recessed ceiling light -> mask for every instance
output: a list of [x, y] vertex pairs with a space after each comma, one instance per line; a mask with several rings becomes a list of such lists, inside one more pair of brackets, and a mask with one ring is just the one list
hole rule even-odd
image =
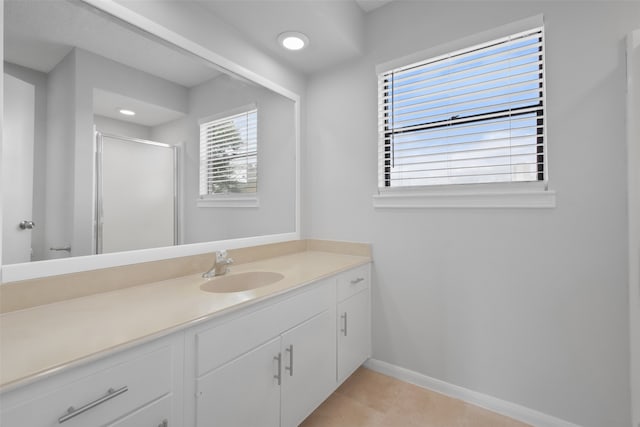
[[278, 42], [285, 48], [289, 50], [300, 50], [304, 48], [310, 42], [307, 36], [299, 32], [283, 32], [278, 37]]
[[128, 116], [134, 116], [136, 113], [134, 111], [126, 109], [118, 109], [119, 113]]

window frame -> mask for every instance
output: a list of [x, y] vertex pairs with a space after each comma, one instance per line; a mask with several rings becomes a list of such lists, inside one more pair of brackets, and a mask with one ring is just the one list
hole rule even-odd
[[[197, 207], [210, 208], [218, 207], [221, 208], [255, 208], [259, 207], [258, 187], [258, 176], [256, 170], [256, 190], [252, 192], [212, 193], [204, 195], [200, 195], [200, 182], [202, 171], [201, 147], [202, 141], [199, 136], [198, 145], [199, 149], [198, 153], [200, 165], [199, 169], [198, 190], [198, 198], [196, 202]], [[212, 122], [226, 119], [255, 110], [256, 114], [256, 124], [258, 127], [259, 119], [259, 110], [257, 104], [253, 103], [234, 108], [211, 116], [202, 118], [198, 121], [200, 134], [203, 126]], [[257, 133], [256, 137], [256, 168], [258, 168], [259, 158], [259, 135]]]
[[[556, 207], [555, 192], [549, 189], [549, 171], [547, 142], [548, 138], [546, 130], [548, 119], [544, 118], [542, 130], [544, 138], [542, 147], [544, 179], [534, 181], [461, 184], [444, 184], [389, 187], [380, 185], [389, 178], [386, 167], [382, 171], [382, 161], [389, 162], [385, 159], [377, 159], [377, 173], [378, 191], [373, 197], [373, 203], [375, 208], [419, 208], [442, 207], [510, 207], [517, 208], [526, 207], [541, 208]], [[375, 73], [379, 76], [392, 70], [412, 65], [426, 60], [486, 43], [536, 28], [542, 28], [543, 44], [545, 40], [543, 15], [538, 15], [518, 21], [400, 58], [377, 65]], [[542, 102], [546, 109], [547, 90], [543, 91]], [[543, 61], [541, 73], [546, 76], [545, 61]], [[381, 148], [379, 134], [377, 148]], [[440, 125], [447, 126], [447, 122]], [[381, 123], [379, 118], [377, 125]]]

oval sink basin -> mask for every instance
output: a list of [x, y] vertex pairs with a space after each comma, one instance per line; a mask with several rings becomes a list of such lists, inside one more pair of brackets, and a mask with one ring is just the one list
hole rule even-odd
[[210, 279], [199, 287], [201, 290], [214, 293], [225, 293], [247, 291], [272, 284], [284, 278], [283, 274], [271, 272], [247, 272], [235, 274], [215, 277]]

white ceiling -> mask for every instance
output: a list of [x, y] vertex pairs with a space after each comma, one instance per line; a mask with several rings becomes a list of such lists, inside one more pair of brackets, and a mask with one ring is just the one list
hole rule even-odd
[[[163, 44], [157, 42], [89, 10], [66, 1], [39, 1], [5, 0], [4, 43], [5, 61], [43, 72], [48, 73], [75, 47], [83, 49], [188, 88], [210, 80], [221, 74], [217, 69]], [[93, 100], [94, 114], [146, 126], [154, 126], [174, 120], [184, 114], [122, 95], [95, 89]], [[118, 111], [121, 107], [136, 111], [136, 116], [122, 116]]]
[[[45, 72], [49, 71], [75, 46], [130, 66], [190, 88], [212, 78], [218, 71], [135, 32], [124, 28], [83, 7], [64, 1], [41, 1], [5, 0], [5, 60]], [[170, 0], [169, 1], [197, 1], [209, 11], [236, 28], [241, 36], [286, 65], [304, 74], [313, 74], [362, 55], [364, 50], [364, 22], [366, 14], [393, 0]], [[301, 31], [309, 37], [310, 45], [301, 51], [285, 51], [277, 42], [277, 36], [284, 31]]]
[[6, 0], [4, 16], [4, 52], [6, 61], [47, 73], [74, 47], [78, 47], [186, 87], [191, 87], [208, 80], [220, 74], [217, 70], [170, 47], [152, 40], [105, 18], [84, 7], [65, 1], [40, 1]]
[[[150, 127], [156, 126], [170, 122], [184, 116], [184, 113], [172, 110], [119, 94], [98, 89], [94, 89], [93, 94], [93, 114]], [[118, 110], [123, 108], [131, 110], [137, 113], [133, 116], [126, 116], [121, 114]]]
[[[201, 4], [227, 23], [234, 27], [250, 42], [289, 66], [305, 74], [312, 74], [363, 54], [364, 47], [364, 26], [365, 12], [381, 6], [389, 1], [365, 0], [279, 0], [199, 0]], [[300, 51], [285, 51], [277, 42], [277, 35], [287, 31], [299, 31], [308, 36], [310, 40], [308, 47]]]
[[[75, 47], [80, 48], [186, 87], [192, 87], [209, 80], [220, 74], [218, 70], [120, 24], [114, 22], [76, 2], [50, 0], [45, 1], [4, 0], [4, 59], [9, 62], [46, 73], [50, 71]], [[388, 3], [393, 0], [169, 0], [170, 1], [198, 1], [205, 9], [237, 29], [240, 36], [299, 72], [310, 74], [323, 70], [362, 55], [364, 48], [364, 20], [367, 13]], [[149, 126], [176, 118], [176, 112], [161, 109], [121, 95], [96, 90], [94, 107], [96, 114]], [[301, 31], [310, 38], [309, 46], [301, 51], [287, 51], [277, 44], [277, 36], [284, 31]], [[127, 106], [139, 112], [134, 118], [125, 118], [115, 110]]]

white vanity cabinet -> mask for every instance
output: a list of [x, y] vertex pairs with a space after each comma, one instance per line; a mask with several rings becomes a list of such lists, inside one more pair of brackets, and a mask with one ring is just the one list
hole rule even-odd
[[195, 393], [195, 423], [185, 423], [201, 427], [217, 425], [226, 426], [296, 426], [318, 406], [335, 388], [335, 279], [329, 279], [310, 285], [310, 288], [278, 302], [238, 316], [223, 323], [214, 321], [194, 331], [191, 337], [187, 336], [187, 347], [192, 341], [195, 354], [194, 377]]
[[[212, 427], [293, 427], [298, 425], [330, 395], [370, 354], [370, 268], [368, 264], [248, 304], [153, 340], [147, 340], [129, 348], [85, 363], [77, 361], [72, 369], [66, 369], [0, 394], [0, 427], [87, 427], [100, 426], [123, 427]], [[227, 294], [228, 298], [249, 299], [245, 294]], [[34, 353], [24, 357], [39, 357]], [[73, 344], [61, 342], [61, 346]]]
[[359, 367], [371, 354], [370, 276], [370, 268], [368, 264], [341, 274], [338, 278], [337, 328], [337, 379], [340, 384]]
[[5, 427], [45, 427], [62, 426], [66, 427], [109, 426], [163, 427], [180, 424], [182, 402], [181, 387], [183, 362], [181, 340], [176, 341], [174, 337], [167, 338], [137, 347], [47, 378], [32, 384], [1, 394], [2, 406], [0, 410], [0, 426]]

